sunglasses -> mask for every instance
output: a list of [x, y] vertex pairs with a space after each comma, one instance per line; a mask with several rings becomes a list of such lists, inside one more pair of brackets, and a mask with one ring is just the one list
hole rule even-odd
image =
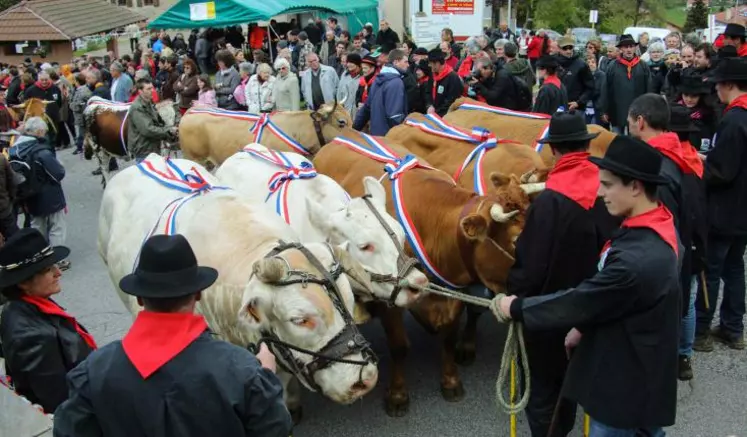
[[562, 47], [562, 50], [573, 50], [574, 48], [574, 46], [566, 46]]

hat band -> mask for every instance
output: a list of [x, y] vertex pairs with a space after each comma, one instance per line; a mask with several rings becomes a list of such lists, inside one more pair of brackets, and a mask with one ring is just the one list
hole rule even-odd
[[198, 272], [198, 266], [195, 265], [179, 270], [164, 272], [153, 272], [144, 270], [138, 267], [133, 274], [140, 280], [157, 285], [172, 285], [185, 283], [193, 280]]
[[19, 262], [6, 265], [0, 265], [0, 271], [7, 271], [12, 270], [36, 263], [41, 260], [53, 254], [54, 250], [51, 246], [47, 246], [39, 252], [31, 257], [26, 259]]

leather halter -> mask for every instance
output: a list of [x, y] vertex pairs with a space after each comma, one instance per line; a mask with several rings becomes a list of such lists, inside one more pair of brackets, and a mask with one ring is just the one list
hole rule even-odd
[[388, 283], [395, 284], [387, 303], [390, 306], [394, 306], [397, 298], [403, 287], [400, 286], [401, 281], [414, 269], [420, 265], [417, 259], [407, 256], [395, 233], [392, 229], [386, 222], [383, 217], [374, 206], [370, 199], [372, 195], [368, 194], [362, 197], [368, 207], [377, 219], [389, 236], [398, 251], [397, 266], [397, 277], [387, 274], [380, 274], [369, 272], [370, 277], [372, 282]]
[[318, 120], [314, 118], [314, 113], [319, 113], [315, 111], [310, 114], [317, 137], [318, 141], [319, 139], [319, 144], [320, 148], [324, 146], [327, 142], [323, 135], [322, 130], [322, 123]]
[[[472, 250], [472, 242], [467, 239], [463, 234], [461, 228], [461, 222], [470, 212], [470, 208], [481, 196], [474, 194], [463, 208], [459, 216], [459, 223], [456, 232], [456, 239], [458, 246], [461, 259], [471, 279], [479, 281], [480, 279], [475, 268], [471, 254]], [[505, 256], [512, 260], [516, 259], [509, 252], [489, 236], [484, 239], [491, 243]], [[475, 211], [476, 214], [479, 213], [486, 200], [481, 200]]]
[[[313, 377], [316, 372], [326, 368], [335, 363], [343, 363], [361, 366], [358, 382], [362, 383], [362, 375], [363, 369], [367, 364], [377, 364], [377, 358], [366, 339], [361, 335], [350, 313], [345, 306], [344, 300], [335, 281], [344, 271], [336, 258], [331, 271], [327, 270], [317, 258], [304, 246], [299, 243], [287, 243], [281, 240], [278, 246], [268, 253], [264, 258], [272, 258], [289, 249], [295, 249], [299, 251], [306, 257], [310, 264], [320, 272], [323, 277], [319, 278], [306, 272], [289, 270], [285, 279], [276, 282], [272, 285], [284, 286], [300, 284], [305, 287], [309, 283], [317, 284], [322, 286], [345, 323], [344, 327], [336, 336], [331, 339], [317, 352], [292, 345], [279, 339], [273, 331], [262, 331], [262, 337], [257, 344], [265, 343], [269, 344], [276, 356], [281, 367], [300, 379], [303, 384], [313, 391], [322, 391]], [[291, 350], [314, 357], [309, 363], [304, 363], [292, 355]], [[342, 357], [361, 352], [364, 361], [346, 359]]]

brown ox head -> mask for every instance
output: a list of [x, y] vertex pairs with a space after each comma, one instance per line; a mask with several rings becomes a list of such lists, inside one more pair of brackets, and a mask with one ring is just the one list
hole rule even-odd
[[27, 120], [32, 117], [44, 117], [46, 113], [46, 106], [51, 103], [55, 103], [52, 101], [44, 100], [36, 98], [29, 98], [21, 104], [12, 106], [18, 113], [17, 118], [22, 118], [23, 121]]
[[[321, 135], [325, 141], [319, 145], [322, 146], [341, 134], [344, 129], [352, 127], [352, 120], [349, 113], [343, 106], [345, 99], [341, 102], [336, 102], [333, 104], [326, 104], [322, 106], [317, 110], [311, 113], [311, 117], [314, 122], [315, 126], [319, 126], [321, 130]], [[322, 140], [314, 138], [313, 143]]]
[[[482, 197], [476, 197], [477, 201], [472, 206], [468, 205], [468, 211], [460, 221], [461, 233], [469, 245], [471, 250], [461, 249], [465, 263], [469, 263], [474, 271], [472, 275], [477, 277], [483, 285], [495, 292], [504, 290], [508, 272], [514, 261], [515, 242], [523, 228], [530, 201], [526, 186], [522, 185], [518, 177], [512, 175], [507, 183], [500, 179], [491, 177], [495, 186], [495, 193]], [[472, 259], [466, 259], [465, 253]]]

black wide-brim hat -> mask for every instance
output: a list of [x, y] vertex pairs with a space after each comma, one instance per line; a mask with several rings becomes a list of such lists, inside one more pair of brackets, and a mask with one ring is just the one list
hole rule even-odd
[[617, 135], [610, 144], [604, 158], [588, 157], [590, 161], [602, 169], [608, 170], [617, 175], [630, 177], [635, 180], [658, 185], [667, 184], [667, 179], [659, 174], [661, 169], [662, 155], [651, 146], [640, 140], [627, 136]]
[[746, 38], [746, 33], [745, 26], [735, 23], [728, 23], [725, 28], [724, 32], [722, 34], [726, 36], [735, 37], [739, 37]]
[[716, 67], [707, 78], [708, 82], [712, 82], [716, 83], [734, 81], [747, 81], [747, 57], [727, 57], [719, 60]]
[[119, 283], [119, 287], [124, 293], [145, 298], [173, 298], [191, 295], [208, 288], [217, 280], [218, 274], [217, 270], [209, 267], [198, 266], [196, 259], [191, 247], [185, 237], [178, 235], [156, 235], [149, 238], [144, 244], [141, 250], [138, 264], [134, 272], [122, 278]]
[[557, 57], [550, 55], [544, 55], [538, 59], [536, 63], [536, 68], [540, 68], [544, 69], [549, 68], [553, 68], [557, 69], [560, 65]]
[[631, 45], [638, 45], [638, 44], [632, 36], [632, 35], [628, 34], [625, 34], [621, 35], [620, 39], [616, 46], [618, 48], [622, 46]]
[[706, 95], [711, 93], [711, 86], [708, 82], [704, 82], [704, 77], [701, 75], [683, 75], [681, 79], [679, 89], [680, 93], [684, 94], [693, 95], [699, 95], [704, 94]]
[[549, 128], [549, 133], [547, 137], [536, 141], [542, 143], [558, 144], [570, 142], [586, 141], [594, 139], [598, 137], [601, 133], [592, 133], [588, 132], [584, 116], [580, 112], [572, 111], [568, 113], [562, 112], [558, 112], [552, 115]]
[[673, 105], [671, 108], [669, 130], [670, 132], [680, 133], [699, 132], [700, 130], [693, 122], [690, 116], [690, 110], [682, 105]]
[[51, 246], [40, 232], [34, 228], [24, 228], [15, 233], [12, 237], [8, 239], [0, 250], [0, 289], [4, 289], [29, 279], [46, 268], [55, 264], [69, 256], [70, 250], [63, 246]]
[[428, 61], [431, 62], [439, 62], [443, 63], [445, 60], [445, 54], [441, 49], [437, 47], [428, 52]]

